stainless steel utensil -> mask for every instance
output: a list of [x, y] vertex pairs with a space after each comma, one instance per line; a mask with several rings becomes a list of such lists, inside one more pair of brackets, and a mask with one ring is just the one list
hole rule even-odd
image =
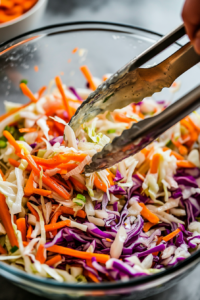
[[[83, 123], [106, 111], [112, 111], [115, 109], [124, 107], [131, 103], [136, 103], [142, 101], [142, 99], [162, 90], [165, 87], [170, 87], [174, 80], [182, 74], [200, 61], [200, 56], [195, 52], [191, 42], [188, 43], [161, 63], [151, 68], [137, 68], [159, 53], [185, 34], [184, 25], [181, 25], [154, 45], [148, 49], [117, 72], [108, 80], [97, 88], [80, 107], [70, 122], [70, 126], [75, 130]], [[198, 91], [200, 97], [200, 90], [198, 89], [187, 95], [171, 106], [158, 116], [145, 120], [133, 125], [130, 129], [123, 131], [122, 135], [114, 139], [111, 144], [107, 144], [100, 153], [93, 156], [91, 165], [85, 166], [85, 172], [92, 172], [109, 167], [140, 150], [146, 146], [168, 128], [192, 111], [190, 105], [198, 107]], [[170, 121], [160, 123], [162, 118], [174, 116]], [[172, 112], [171, 107], [178, 115], [177, 119]], [[153, 131], [152, 134], [149, 130], [150, 127]], [[156, 131], [156, 126], [160, 128]], [[180, 114], [183, 117], [179, 118]]]

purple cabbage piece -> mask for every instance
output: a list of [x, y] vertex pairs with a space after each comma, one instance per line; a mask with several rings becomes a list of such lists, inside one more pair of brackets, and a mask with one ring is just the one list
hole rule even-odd
[[179, 185], [183, 185], [185, 187], [191, 187], [198, 188], [198, 185], [195, 178], [191, 176], [187, 175], [189, 176], [174, 176], [174, 178], [178, 184]]
[[183, 231], [179, 232], [176, 238], [176, 243], [174, 244], [178, 247], [179, 247], [183, 244], [185, 243], [184, 240], [183, 232], [181, 232]]
[[52, 146], [58, 142], [61, 144], [63, 141], [63, 136], [59, 136], [57, 137], [56, 137], [49, 141], [51, 145]]
[[102, 203], [97, 201], [96, 202], [94, 208], [96, 210], [101, 210], [102, 206]]
[[37, 145], [36, 141], [35, 143], [30, 144], [30, 148], [31, 147], [34, 149]]
[[187, 175], [194, 177], [196, 179], [200, 177], [200, 168], [196, 167], [194, 168], [190, 168], [178, 169], [176, 175], [179, 176], [189, 176]]
[[127, 264], [117, 259], [110, 259], [109, 264], [109, 268], [111, 268], [117, 271], [121, 274], [125, 274], [130, 277], [143, 276], [148, 274], [141, 272], [139, 272], [135, 271], [134, 269]]
[[126, 191], [121, 187], [117, 185], [112, 185], [111, 187], [110, 185], [109, 192], [115, 195], [126, 195]]
[[113, 211], [118, 211], [118, 201], [117, 201], [113, 203]]
[[108, 238], [113, 239], [114, 235], [115, 237], [114, 233], [112, 234], [106, 232], [99, 229], [98, 227], [91, 223], [86, 222], [85, 225], [89, 226], [88, 227], [88, 231], [90, 234], [102, 239], [102, 238], [106, 238], [104, 239]]
[[200, 235], [196, 235], [198, 236], [194, 236], [192, 237], [187, 239], [188, 243], [188, 246], [191, 248], [196, 248], [196, 242], [193, 243], [193, 240], [197, 239], [198, 240], [198, 244], [200, 244]]
[[167, 264], [169, 265], [167, 266], [173, 266], [177, 264], [179, 262], [185, 259], [184, 257], [177, 257], [173, 262], [173, 260]]
[[71, 87], [68, 87], [71, 92], [75, 95], [78, 100], [83, 101], [83, 100], [78, 94], [75, 88], [70, 86]]
[[161, 244], [145, 251], [139, 253], [135, 253], [136, 256], [140, 258], [141, 257], [143, 257], [155, 252], [159, 252], [164, 250], [166, 247], [166, 245], [165, 244]]
[[116, 182], [117, 182], [123, 179], [124, 178], [121, 173], [120, 173], [118, 169], [117, 169], [115, 177], [113, 180]]

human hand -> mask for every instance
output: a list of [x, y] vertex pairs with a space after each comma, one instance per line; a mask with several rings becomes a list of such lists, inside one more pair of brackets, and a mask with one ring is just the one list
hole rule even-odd
[[200, 53], [200, 0], [186, 0], [182, 11], [182, 17], [185, 25], [186, 31], [191, 41], [194, 46], [195, 50], [199, 55]]

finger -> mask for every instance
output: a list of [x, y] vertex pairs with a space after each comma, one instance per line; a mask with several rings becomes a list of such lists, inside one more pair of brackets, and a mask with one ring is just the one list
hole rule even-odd
[[200, 55], [200, 29], [196, 34], [194, 42], [194, 48], [196, 52]]
[[193, 40], [195, 37], [196, 32], [197, 32], [200, 27], [200, 1], [198, 0], [186, 0], [182, 11], [182, 17], [185, 24], [185, 27], [188, 35], [191, 40]]

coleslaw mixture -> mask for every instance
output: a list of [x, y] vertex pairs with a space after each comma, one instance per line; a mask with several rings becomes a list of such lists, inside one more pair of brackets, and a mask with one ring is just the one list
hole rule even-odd
[[[109, 169], [89, 174], [82, 174], [84, 166], [90, 163], [92, 157], [124, 130], [130, 127], [133, 123], [160, 113], [169, 103], [148, 98], [137, 104], [133, 104], [122, 109], [100, 115], [91, 121], [84, 124], [75, 132], [67, 124], [82, 102], [101, 81], [93, 77], [86, 66], [82, 66], [81, 70], [87, 81], [87, 88], [82, 89], [65, 86], [58, 77], [51, 81], [48, 88], [42, 87], [35, 95], [30, 91], [25, 79], [19, 84], [23, 94], [29, 98], [30, 102], [24, 105], [5, 101], [6, 114], [0, 117], [0, 260], [5, 262], [30, 274], [54, 279], [60, 282], [94, 282], [122, 280], [156, 273], [176, 264], [189, 256], [200, 247], [200, 163], [199, 150], [200, 116], [195, 112], [181, 121], [171, 128], [150, 145], [135, 155], [124, 160]], [[169, 89], [173, 92], [179, 87], [177, 82]], [[105, 75], [103, 81], [110, 76]]]

